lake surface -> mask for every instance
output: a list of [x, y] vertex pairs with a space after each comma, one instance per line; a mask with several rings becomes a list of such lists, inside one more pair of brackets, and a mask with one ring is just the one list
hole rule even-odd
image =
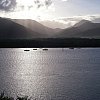
[[67, 49], [69, 48], [62, 49], [60, 48], [56, 49], [52, 49], [52, 48], [47, 51], [41, 49], [35, 50], [29, 48], [30, 51], [26, 51], [25, 52], [23, 48], [17, 49], [19, 48], [14, 49], [6, 48], [0, 48], [0, 92], [4, 91], [8, 95], [14, 96], [19, 95], [27, 95], [38, 100], [100, 100], [100, 48], [90, 49], [89, 48], [85, 49]]

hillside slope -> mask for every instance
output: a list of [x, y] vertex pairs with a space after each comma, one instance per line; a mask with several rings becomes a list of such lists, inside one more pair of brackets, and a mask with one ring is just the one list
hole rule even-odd
[[26, 38], [24, 39], [29, 38], [36, 38], [45, 37], [39, 33], [36, 32], [24, 27], [24, 26], [18, 24], [8, 19], [4, 18], [0, 18], [0, 37], [1, 39], [10, 38], [16, 38], [20, 39], [21, 38]]
[[100, 23], [93, 23], [89, 21], [85, 20], [84, 20], [80, 21], [80, 22], [76, 24], [72, 27], [65, 29], [58, 33], [53, 37], [58, 38], [74, 38], [72, 37], [78, 38], [76, 37], [81, 38], [99, 38], [100, 36]]

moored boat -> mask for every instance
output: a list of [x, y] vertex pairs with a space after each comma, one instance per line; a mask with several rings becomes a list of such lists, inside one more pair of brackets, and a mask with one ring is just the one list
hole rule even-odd
[[45, 51], [49, 50], [46, 48], [41, 49], [44, 51]]
[[32, 50], [36, 50], [38, 49], [34, 49]]
[[31, 51], [29, 50], [23, 50], [26, 51]]

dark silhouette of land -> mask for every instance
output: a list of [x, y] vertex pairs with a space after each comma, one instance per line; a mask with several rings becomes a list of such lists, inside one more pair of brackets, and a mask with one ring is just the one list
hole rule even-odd
[[25, 27], [31, 30], [41, 34], [42, 35], [43, 35], [48, 38], [49, 37], [60, 31], [60, 29], [56, 28], [57, 29], [53, 29], [43, 25], [40, 23], [34, 20], [28, 19], [9, 19], [12, 21]]
[[37, 48], [47, 48], [45, 47], [50, 48], [62, 48], [69, 47], [67, 48], [71, 47], [75, 47], [77, 48], [84, 47], [100, 47], [100, 39], [93, 39], [79, 38], [61, 38], [63, 39], [59, 38], [38, 38], [34, 39], [0, 39], [0, 47], [3, 48], [34, 48], [32, 47]]
[[100, 23], [92, 23], [91, 21], [83, 20], [73, 26], [69, 28], [63, 29], [52, 29], [45, 26], [35, 21], [31, 20], [14, 19], [0, 18], [0, 47], [3, 48], [17, 48], [38, 47], [38, 48], [41, 47], [55, 48], [62, 47], [100, 47]]
[[91, 21], [85, 20], [80, 21], [79, 23], [77, 23], [73, 26], [69, 28], [64, 29], [60, 32], [59, 32], [53, 37], [58, 38], [100, 38], [100, 23], [92, 23]]
[[[6, 96], [4, 93], [4, 92], [0, 94], [0, 100], [33, 100], [27, 96], [22, 96], [24, 97], [17, 96], [16, 99], [12, 97]], [[36, 100], [36, 99], [35, 98], [35, 100]]]
[[24, 39], [37, 38], [41, 38], [46, 37], [44, 35], [37, 32], [33, 31], [30, 29], [25, 27], [10, 20], [11, 19], [0, 18], [0, 39]]

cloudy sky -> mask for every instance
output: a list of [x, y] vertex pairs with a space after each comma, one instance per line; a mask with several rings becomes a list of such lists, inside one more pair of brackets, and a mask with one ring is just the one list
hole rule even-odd
[[100, 0], [0, 0], [0, 16], [2, 17], [19, 18], [29, 19], [40, 20], [58, 21], [59, 23], [68, 24], [68, 25], [73, 24], [78, 20], [84, 18], [82, 19], [86, 19], [90, 20], [94, 18], [99, 18], [100, 16]]

